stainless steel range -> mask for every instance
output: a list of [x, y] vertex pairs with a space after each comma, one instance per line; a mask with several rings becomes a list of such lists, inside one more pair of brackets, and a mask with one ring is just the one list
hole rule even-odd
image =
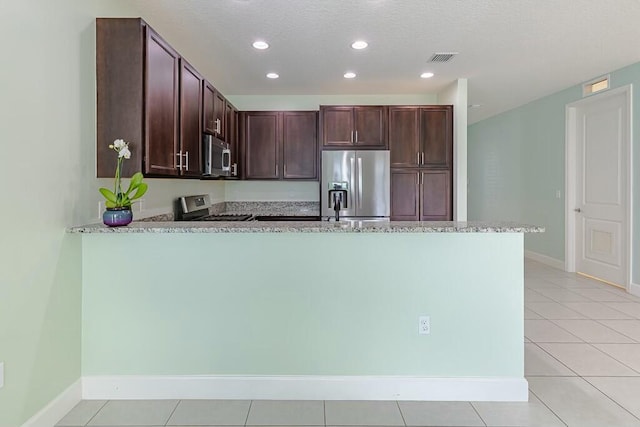
[[210, 214], [209, 209], [211, 202], [208, 195], [198, 195], [194, 196], [190, 196], [180, 197], [177, 202], [175, 219], [179, 221], [247, 221], [252, 219], [252, 215], [246, 214], [245, 215], [241, 214], [236, 215], [232, 214]]

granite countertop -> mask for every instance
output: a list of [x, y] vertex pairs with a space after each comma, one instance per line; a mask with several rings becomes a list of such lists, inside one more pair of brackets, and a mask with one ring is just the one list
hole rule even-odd
[[423, 222], [403, 221], [381, 222], [343, 221], [338, 222], [320, 221], [281, 222], [277, 221], [221, 222], [151, 222], [135, 221], [127, 226], [111, 228], [100, 224], [72, 227], [68, 231], [72, 233], [534, 233], [545, 232], [544, 227], [510, 222]]

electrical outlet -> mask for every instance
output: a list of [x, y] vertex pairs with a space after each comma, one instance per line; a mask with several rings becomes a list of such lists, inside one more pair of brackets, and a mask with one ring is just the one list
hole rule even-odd
[[556, 199], [561, 199], [561, 190], [557, 189], [559, 190], [556, 190], [556, 196], [555, 194]]
[[430, 334], [430, 317], [428, 316], [420, 316], [419, 319], [419, 324], [418, 333], [421, 335], [425, 335]]
[[0, 362], [0, 389], [3, 388], [4, 384], [4, 362]]

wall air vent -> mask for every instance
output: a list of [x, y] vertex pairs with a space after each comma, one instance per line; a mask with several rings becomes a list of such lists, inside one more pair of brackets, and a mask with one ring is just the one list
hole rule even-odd
[[457, 52], [441, 52], [439, 53], [434, 53], [430, 59], [429, 58], [428, 62], [438, 62], [440, 63], [449, 62], [454, 56], [458, 54]]

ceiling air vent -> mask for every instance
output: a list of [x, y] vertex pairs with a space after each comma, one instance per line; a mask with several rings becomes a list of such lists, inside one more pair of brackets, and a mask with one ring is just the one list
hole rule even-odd
[[432, 57], [427, 61], [430, 62], [437, 62], [441, 63], [448, 62], [456, 55], [459, 53], [455, 52], [447, 52], [441, 53], [443, 52], [439, 53], [434, 53]]

